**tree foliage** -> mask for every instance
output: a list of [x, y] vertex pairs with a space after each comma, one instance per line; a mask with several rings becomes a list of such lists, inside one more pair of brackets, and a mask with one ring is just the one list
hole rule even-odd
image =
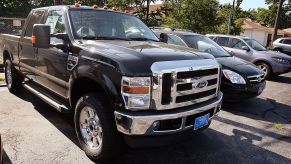
[[217, 15], [219, 7], [219, 4], [217, 0], [184, 0], [182, 4], [181, 3], [177, 4], [177, 3], [170, 2], [172, 6], [174, 9], [165, 19], [165, 25], [171, 27], [181, 28], [185, 29], [189, 29], [196, 32], [203, 33], [208, 33], [214, 31], [220, 23], [218, 19], [217, 20]]

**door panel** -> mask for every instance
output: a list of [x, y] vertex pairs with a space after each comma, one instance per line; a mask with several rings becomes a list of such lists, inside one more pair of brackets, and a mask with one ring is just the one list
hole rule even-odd
[[[36, 59], [37, 64], [36, 65], [38, 72], [36, 76], [36, 81], [40, 84], [56, 94], [65, 98], [67, 95], [69, 76], [69, 72], [67, 69], [67, 63], [69, 52], [59, 48], [51, 47], [47, 49], [39, 48]], [[51, 25], [51, 34], [64, 33], [66, 32], [63, 14], [63, 12], [60, 8], [60, 10], [50, 10], [46, 19], [45, 24]], [[51, 45], [60, 44], [64, 44], [64, 41], [55, 37], [51, 37]]]
[[43, 15], [44, 15], [44, 10], [32, 10], [31, 13], [27, 23], [25, 32], [23, 37], [21, 37], [19, 44], [19, 52], [20, 64], [20, 68], [24, 75], [30, 79], [35, 80], [35, 74], [36, 70], [35, 67], [36, 61], [35, 56], [37, 49], [34, 48], [32, 44], [31, 39], [33, 27], [34, 24], [38, 24], [41, 23]]
[[233, 55], [239, 58], [243, 59], [247, 61], [251, 61], [252, 59], [252, 50], [248, 51], [242, 49], [243, 46], [247, 46], [248, 47], [245, 43], [238, 39], [234, 38], [232, 38], [230, 42], [229, 48], [227, 48], [227, 51]]

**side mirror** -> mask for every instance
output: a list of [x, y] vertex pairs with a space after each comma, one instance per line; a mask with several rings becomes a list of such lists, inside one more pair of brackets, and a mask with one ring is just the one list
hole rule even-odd
[[161, 33], [160, 36], [160, 41], [166, 43], [168, 42], [168, 34], [164, 33]]
[[33, 27], [32, 39], [32, 43], [35, 48], [49, 48], [50, 46], [50, 27], [49, 25], [39, 24], [35, 24]]
[[246, 46], [242, 46], [242, 50], [249, 51], [250, 51], [249, 47]]

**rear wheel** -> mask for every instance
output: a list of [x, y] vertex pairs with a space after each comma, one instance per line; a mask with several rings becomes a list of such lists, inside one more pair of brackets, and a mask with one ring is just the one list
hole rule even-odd
[[122, 150], [123, 146], [123, 137], [117, 130], [115, 123], [113, 111], [107, 103], [106, 104], [105, 96], [95, 93], [90, 93], [92, 94], [87, 94], [81, 97], [78, 102], [76, 106], [75, 115], [75, 127], [78, 139], [82, 149], [83, 149], [88, 157], [93, 160], [105, 160], [115, 155]]
[[5, 62], [5, 79], [8, 89], [11, 93], [15, 93], [18, 92], [22, 85], [23, 78], [20, 74], [14, 67], [12, 63], [8, 58]]
[[264, 73], [264, 78], [266, 79], [270, 78], [271, 74], [272, 74], [271, 67], [267, 64], [263, 62], [260, 62], [256, 63], [257, 67]]

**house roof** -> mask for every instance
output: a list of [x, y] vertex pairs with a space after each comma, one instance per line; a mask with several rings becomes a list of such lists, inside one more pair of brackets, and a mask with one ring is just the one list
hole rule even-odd
[[[274, 28], [267, 27], [262, 25], [259, 23], [255, 22], [248, 18], [244, 19], [244, 24], [242, 26], [243, 29], [246, 30], [256, 30], [265, 31], [269, 33], [269, 34], [273, 34], [274, 32]], [[290, 33], [286, 31], [282, 30], [278, 30], [278, 35], [289, 35], [291, 34], [291, 30], [290, 28]]]

